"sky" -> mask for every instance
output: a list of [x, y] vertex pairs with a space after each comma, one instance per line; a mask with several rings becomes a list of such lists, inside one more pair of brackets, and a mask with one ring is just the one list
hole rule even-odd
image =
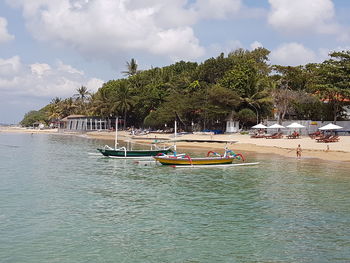
[[271, 51], [269, 63], [292, 66], [324, 61], [332, 50], [350, 50], [350, 1], [339, 0], [174, 0], [0, 0], [0, 123], [14, 124], [22, 120], [25, 113], [31, 110], [37, 110], [46, 105], [55, 97], [66, 98], [74, 95], [79, 87], [86, 86], [90, 92], [96, 92], [106, 81], [124, 77], [121, 72], [125, 70], [127, 61], [135, 57], [140, 69], [146, 69], [168, 65], [180, 60], [202, 62], [209, 58], [218, 56], [222, 51], [226, 54], [238, 48], [251, 50], [258, 47], [264, 47]]

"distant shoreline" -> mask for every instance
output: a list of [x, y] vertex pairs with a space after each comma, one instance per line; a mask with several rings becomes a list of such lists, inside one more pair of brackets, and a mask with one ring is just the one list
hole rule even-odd
[[[350, 136], [341, 136], [340, 142], [327, 144], [316, 142], [310, 138], [305, 136], [300, 139], [260, 139], [252, 138], [248, 135], [234, 134], [212, 135], [188, 134], [177, 137], [180, 139], [214, 141], [237, 141], [228, 147], [236, 151], [243, 151], [254, 152], [264, 154], [276, 154], [291, 158], [295, 157], [295, 149], [299, 143], [303, 150], [302, 157], [307, 158], [316, 158], [328, 161], [350, 162]], [[172, 134], [148, 134], [135, 137], [128, 134], [128, 132], [119, 132], [120, 139], [125, 141], [129, 140], [138, 143], [150, 144], [156, 140], [165, 139], [174, 139]], [[225, 146], [226, 142], [176, 142], [178, 148], [191, 148], [222, 151]], [[19, 128], [15, 127], [0, 127], [0, 132], [44, 134], [71, 135], [83, 135], [80, 133], [58, 133], [57, 129], [47, 129], [43, 130]], [[100, 132], [95, 131], [93, 132], [84, 133], [85, 137], [93, 139], [107, 140], [114, 141], [115, 133], [102, 131]], [[331, 148], [327, 152], [327, 145]], [[168, 145], [173, 144], [169, 142]]]

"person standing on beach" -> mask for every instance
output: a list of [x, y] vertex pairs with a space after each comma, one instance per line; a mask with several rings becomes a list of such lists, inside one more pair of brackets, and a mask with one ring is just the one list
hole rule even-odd
[[299, 160], [301, 157], [301, 153], [302, 151], [300, 143], [296, 149], [296, 155]]

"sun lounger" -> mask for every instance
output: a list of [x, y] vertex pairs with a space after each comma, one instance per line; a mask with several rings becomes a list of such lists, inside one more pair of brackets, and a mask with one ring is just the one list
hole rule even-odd
[[254, 135], [251, 135], [251, 138], [263, 138], [267, 137], [263, 134], [258, 134]]
[[309, 135], [311, 139], [314, 139], [322, 134], [320, 133], [322, 132], [318, 131], [310, 134]]
[[292, 134], [287, 136], [288, 139], [296, 139], [300, 137], [299, 133], [297, 132], [293, 132]]
[[265, 138], [268, 139], [269, 139], [277, 135], [279, 133], [275, 133], [271, 135], [266, 135]]
[[279, 139], [283, 138], [283, 134], [281, 133], [276, 133], [270, 136], [267, 136], [264, 138], [269, 139]]
[[330, 136], [332, 135], [328, 135], [323, 137], [317, 138], [316, 137], [316, 141], [319, 142], [324, 142], [324, 140], [326, 140], [332, 137]]
[[331, 136], [330, 138], [326, 139], [323, 140], [323, 142], [327, 143], [334, 142], [338, 142], [339, 140], [339, 136]]

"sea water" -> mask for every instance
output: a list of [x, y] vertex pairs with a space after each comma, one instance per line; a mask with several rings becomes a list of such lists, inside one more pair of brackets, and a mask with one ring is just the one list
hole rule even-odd
[[73, 136], [32, 134], [12, 134], [1, 132], [0, 137], [0, 262], [46, 262], [194, 262], [350, 262], [350, 164], [307, 159], [298, 160], [274, 155], [260, 155], [244, 152], [248, 161], [259, 161], [260, 165], [249, 167], [234, 167], [223, 169], [175, 169], [171, 167], [148, 167], [137, 165], [134, 160], [117, 160], [95, 155], [97, 146], [102, 146], [105, 142]]

